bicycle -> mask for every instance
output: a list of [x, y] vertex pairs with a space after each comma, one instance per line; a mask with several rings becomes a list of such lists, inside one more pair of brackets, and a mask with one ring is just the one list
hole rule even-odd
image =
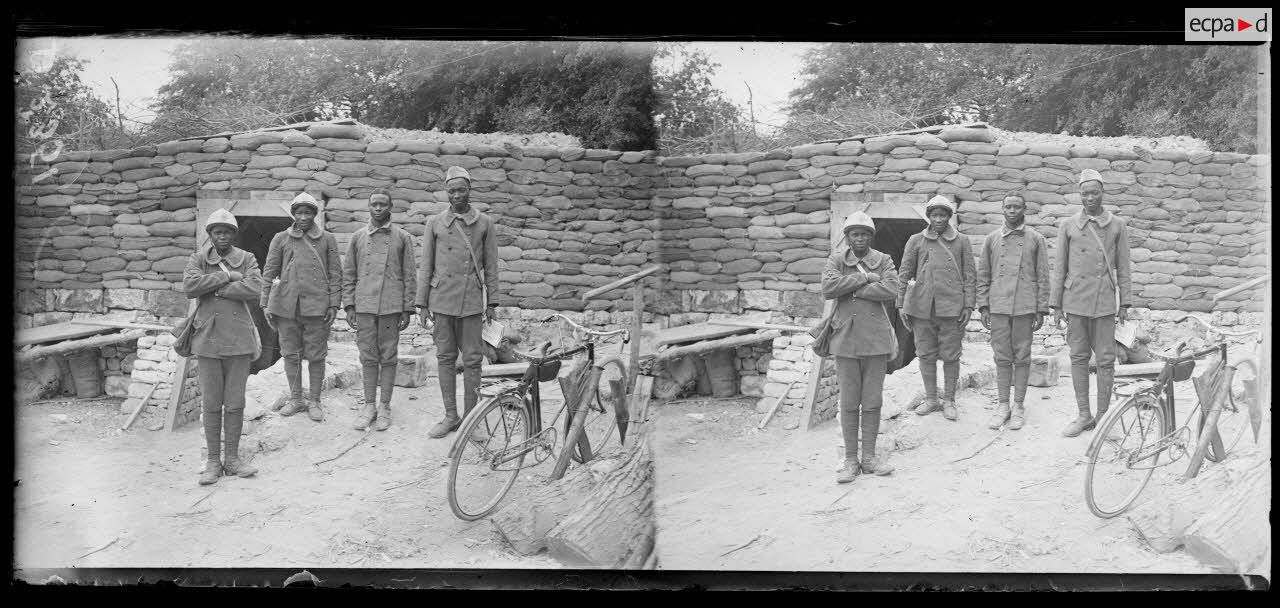
[[[618, 446], [624, 441], [628, 418], [623, 392], [628, 370], [619, 355], [608, 356], [597, 362], [596, 345], [608, 339], [621, 336], [623, 345], [630, 340], [629, 329], [598, 331], [583, 327], [561, 314], [556, 314], [541, 321], [547, 323], [559, 318], [572, 328], [576, 346], [567, 350], [549, 352], [552, 343], [546, 342], [535, 352], [516, 352], [530, 364], [519, 381], [502, 380], [482, 385], [481, 392], [485, 398], [463, 419], [449, 453], [448, 500], [453, 513], [462, 520], [472, 521], [487, 516], [496, 509], [519, 478], [520, 472], [540, 465], [555, 456], [555, 465], [546, 480], [552, 481], [563, 477], [571, 461], [585, 463], [609, 449], [616, 434]], [[572, 374], [584, 373], [588, 375], [580, 403], [586, 405], [569, 410], [576, 400], [569, 394], [549, 424], [543, 425], [540, 383], [557, 380], [562, 361], [586, 354]], [[564, 443], [557, 452], [562, 414]]]
[[[1209, 320], [1188, 312], [1178, 323], [1193, 320], [1204, 326], [1212, 346], [1189, 354], [1182, 354], [1188, 340], [1179, 341], [1170, 353], [1151, 353], [1164, 364], [1157, 374], [1126, 382], [1117, 382], [1112, 392], [1126, 399], [1108, 412], [1099, 424], [1086, 453], [1085, 500], [1091, 511], [1100, 518], [1110, 518], [1125, 512], [1143, 491], [1156, 469], [1173, 464], [1188, 454], [1188, 446], [1195, 447], [1184, 479], [1197, 475], [1204, 458], [1217, 462], [1226, 458], [1249, 429], [1253, 428], [1255, 441], [1261, 421], [1259, 362], [1262, 334], [1259, 330], [1234, 331], [1214, 326]], [[1190, 379], [1197, 360], [1217, 354], [1222, 375], [1216, 386], [1226, 386], [1224, 397], [1213, 400], [1206, 412], [1198, 400], [1181, 427], [1176, 427], [1175, 384]], [[1253, 354], [1232, 362], [1228, 358], [1228, 342], [1214, 342], [1214, 334], [1226, 337], [1254, 337], [1258, 345]], [[1191, 421], [1196, 420], [1197, 441], [1191, 443]], [[1246, 286], [1217, 295], [1215, 301]], [[1210, 399], [1217, 393], [1210, 377]], [[1171, 457], [1162, 464], [1161, 457], [1167, 453]], [[1242, 417], [1241, 405], [1248, 415]]]

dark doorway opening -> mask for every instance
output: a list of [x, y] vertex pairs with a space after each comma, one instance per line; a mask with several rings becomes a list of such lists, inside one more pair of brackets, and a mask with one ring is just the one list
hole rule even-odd
[[270, 243], [276, 234], [289, 228], [293, 222], [292, 218], [272, 216], [235, 216], [239, 226], [235, 246], [253, 254], [259, 265], [260, 271], [265, 261], [269, 248]]
[[[267, 256], [270, 244], [275, 235], [291, 226], [293, 222], [292, 218], [275, 216], [235, 216], [239, 226], [236, 239], [236, 247], [253, 254], [261, 272]], [[251, 373], [256, 373], [273, 365], [280, 359], [278, 336], [266, 322], [265, 314], [257, 303], [250, 303], [249, 310], [258, 329], [262, 344], [262, 354], [251, 366]]]
[[[891, 256], [896, 268], [901, 268], [902, 258], [906, 244], [911, 236], [924, 230], [927, 226], [927, 222], [921, 219], [893, 218], [873, 218], [876, 228], [873, 247], [878, 250]], [[899, 360], [895, 367], [900, 368], [907, 366], [915, 357], [914, 342], [912, 336], [901, 322], [896, 310], [891, 318], [897, 338], [899, 350]]]

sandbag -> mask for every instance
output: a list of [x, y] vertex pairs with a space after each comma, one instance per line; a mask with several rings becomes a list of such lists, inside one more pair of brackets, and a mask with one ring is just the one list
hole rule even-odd
[[719, 349], [709, 353], [706, 359], [706, 366], [708, 379], [710, 386], [711, 394], [716, 397], [731, 397], [738, 394], [738, 375], [735, 365], [736, 351], [731, 349]]
[[75, 395], [79, 398], [89, 398], [101, 396], [103, 386], [101, 370], [99, 364], [99, 349], [94, 348], [81, 350], [70, 353], [67, 357], [75, 389]]

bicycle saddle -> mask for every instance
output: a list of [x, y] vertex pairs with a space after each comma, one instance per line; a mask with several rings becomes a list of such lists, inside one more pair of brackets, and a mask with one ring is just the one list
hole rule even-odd
[[533, 351], [514, 351], [519, 355], [530, 360], [530, 371], [526, 373], [526, 379], [531, 379], [536, 368], [537, 382], [548, 382], [557, 378], [561, 367], [561, 360], [557, 359], [549, 361], [542, 361], [547, 357], [552, 345], [549, 340]]

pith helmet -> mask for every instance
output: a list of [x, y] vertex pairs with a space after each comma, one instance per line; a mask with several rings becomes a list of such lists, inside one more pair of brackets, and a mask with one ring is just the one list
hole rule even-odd
[[320, 213], [318, 203], [314, 197], [309, 194], [304, 192], [296, 196], [291, 203], [290, 211], [291, 215], [299, 206], [310, 206], [316, 214]]
[[235, 216], [225, 209], [217, 209], [211, 213], [206, 223], [205, 229], [207, 234], [213, 227], [219, 225], [227, 226], [238, 232], [238, 225]]
[[941, 195], [937, 195], [927, 202], [925, 210], [926, 216], [933, 208], [943, 208], [951, 215], [955, 215], [955, 205], [948, 199]]
[[1078, 184], [1081, 185], [1088, 181], [1096, 181], [1102, 184], [1103, 180], [1099, 172], [1093, 169], [1086, 169], [1081, 172]]
[[844, 222], [842, 232], [847, 234], [851, 228], [859, 226], [870, 229], [873, 234], [876, 229], [872, 218], [864, 212], [858, 211], [849, 215]]

